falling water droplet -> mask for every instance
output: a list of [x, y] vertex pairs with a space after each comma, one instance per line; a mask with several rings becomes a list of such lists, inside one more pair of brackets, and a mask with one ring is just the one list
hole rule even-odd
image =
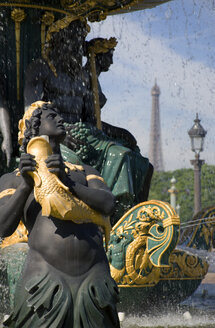
[[171, 18], [172, 14], [172, 10], [170, 6], [169, 5], [165, 13], [165, 16], [167, 20]]

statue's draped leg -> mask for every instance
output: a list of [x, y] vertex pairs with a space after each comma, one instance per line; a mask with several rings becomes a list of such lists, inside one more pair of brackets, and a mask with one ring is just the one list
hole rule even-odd
[[119, 298], [117, 286], [114, 280], [108, 275], [101, 275], [101, 270], [97, 276], [96, 271], [90, 274], [83, 283], [80, 287], [78, 293], [74, 310], [74, 328], [79, 328], [83, 327], [92, 328], [119, 328], [119, 322], [116, 308], [115, 304], [119, 301]]
[[20, 281], [17, 286], [14, 308], [13, 312], [9, 318], [5, 321], [4, 326], [14, 328], [56, 328], [56, 327], [61, 328], [71, 327], [71, 323], [73, 322], [73, 304], [70, 290], [63, 280], [58, 277], [53, 278], [49, 272], [41, 272], [41, 273], [32, 278], [28, 281], [24, 283]]
[[70, 276], [56, 269], [45, 261], [37, 252], [30, 250], [28, 254], [21, 278], [17, 285], [13, 312], [4, 323], [4, 327], [17, 328], [99, 328], [118, 328], [119, 324], [116, 306], [119, 297], [117, 285], [110, 275], [108, 264], [104, 262], [97, 264], [85, 273], [79, 276]]

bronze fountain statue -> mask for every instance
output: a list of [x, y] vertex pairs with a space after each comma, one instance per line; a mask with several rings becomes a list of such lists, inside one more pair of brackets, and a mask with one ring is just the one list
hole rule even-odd
[[[97, 128], [98, 118], [95, 114], [95, 93], [89, 66], [83, 67], [82, 60], [84, 53], [90, 59], [89, 46], [96, 45], [97, 39], [87, 43], [85, 39], [88, 28], [86, 21], [69, 16], [57, 21], [48, 29], [42, 58], [32, 60], [26, 71], [25, 77], [24, 100], [25, 114], [19, 125], [19, 142], [24, 153], [21, 156], [18, 170], [3, 176], [0, 181], [0, 205], [2, 214], [0, 220], [0, 236], [6, 240], [15, 231], [20, 236], [20, 230], [25, 234], [19, 241], [28, 241], [29, 250], [22, 275], [17, 285], [13, 312], [3, 325], [10, 327], [39, 327], [43, 325], [49, 327], [95, 327], [118, 327], [119, 323], [116, 308], [118, 297], [117, 285], [111, 277], [109, 265], [103, 246], [102, 232], [104, 232], [106, 247], [108, 243], [111, 229], [109, 217], [114, 208], [114, 197], [95, 165], [91, 166], [91, 159], [87, 160], [78, 154], [79, 146], [83, 144], [98, 150], [96, 144], [100, 143], [100, 162], [96, 156], [93, 161], [99, 163], [99, 169], [104, 171], [105, 165], [101, 165], [109, 151], [115, 148], [122, 156], [116, 164], [119, 168], [114, 174], [123, 184], [122, 173], [128, 174], [130, 167], [130, 154], [132, 150], [115, 141], [118, 131], [127, 138], [126, 143], [130, 140], [131, 148], [136, 148], [136, 140], [125, 130], [103, 124], [107, 134]], [[101, 49], [109, 46], [98, 54], [96, 82], [100, 73], [107, 70], [112, 61], [105, 67], [100, 67], [105, 56], [112, 56], [116, 41], [101, 39]], [[85, 128], [88, 133], [83, 143], [81, 134], [75, 137], [71, 135], [78, 126], [78, 133]], [[133, 202], [134, 192], [128, 176], [127, 182], [130, 198]], [[121, 187], [112, 175], [112, 188], [119, 191]], [[149, 161], [144, 158], [144, 163], [147, 171]], [[61, 153], [61, 147], [64, 158], [69, 161], [64, 162]], [[20, 220], [22, 220], [22, 228], [20, 229]], [[65, 157], [65, 147], [67, 152]]]
[[16, 291], [14, 309], [10, 317], [5, 321], [4, 326], [9, 327], [87, 327], [119, 327], [116, 305], [118, 298], [118, 292], [116, 284], [110, 275], [109, 266], [103, 246], [102, 233], [99, 226], [106, 231], [106, 239], [110, 233], [108, 216], [113, 209], [114, 203], [113, 196], [103, 179], [95, 169], [86, 165], [80, 166], [64, 164], [60, 151], [60, 145], [66, 134], [62, 119], [57, 110], [52, 104], [39, 101], [30, 106], [19, 125], [19, 142], [27, 153], [23, 153], [20, 159], [19, 170], [2, 176], [0, 180], [0, 188], [7, 196], [0, 198], [1, 217], [0, 222], [0, 233], [2, 238], [12, 234], [17, 227], [21, 218], [29, 232], [29, 250], [23, 272]]
[[[169, 268], [169, 258], [178, 240], [180, 219], [168, 204], [157, 201], [142, 202], [147, 200], [153, 168], [149, 161], [141, 155], [134, 136], [128, 131], [101, 121], [101, 110], [107, 100], [98, 81], [100, 74], [107, 71], [112, 63], [116, 39], [95, 38], [89, 41], [85, 40], [89, 28], [86, 22], [86, 17], [91, 21], [103, 19], [107, 13], [122, 9], [119, 1], [113, 1], [106, 6], [99, 0], [94, 3], [87, 0], [81, 5], [76, 1], [63, 1], [50, 7], [44, 5], [22, 3], [9, 7], [5, 3], [6, 13], [12, 18], [10, 22], [15, 33], [16, 63], [8, 75], [12, 76], [16, 74], [16, 88], [7, 82], [7, 88], [16, 99], [9, 104], [9, 113], [16, 112], [16, 119], [12, 118], [13, 136], [16, 132], [14, 121], [25, 113], [19, 125], [19, 142], [23, 152], [20, 159], [19, 168], [13, 172], [2, 176], [0, 180], [0, 236], [4, 238], [1, 248], [17, 242], [28, 242], [29, 250], [16, 290], [14, 307], [12, 313], [4, 323], [4, 327], [44, 327], [105, 328], [119, 327], [116, 305], [119, 297], [116, 282], [121, 287], [122, 295], [138, 293], [142, 301], [144, 288], [158, 285], [161, 277], [161, 268]], [[22, 39], [24, 30], [30, 26], [35, 33], [34, 38], [26, 34], [26, 39]], [[6, 105], [2, 105], [6, 123], [9, 124]], [[6, 155], [9, 161], [11, 151], [9, 146]], [[81, 60], [87, 56], [87, 62], [84, 67]], [[2, 87], [3, 101], [7, 98]], [[103, 244], [108, 248], [107, 259]], [[110, 233], [111, 228], [109, 216], [114, 227]], [[135, 1], [131, 0], [129, 5], [135, 5]], [[9, 237], [15, 230], [15, 237]], [[9, 53], [9, 47], [6, 52], [6, 58]], [[97, 4], [97, 9], [92, 7]]]
[[[101, 72], [107, 72], [113, 60], [113, 52], [117, 42], [115, 38], [106, 39], [100, 38], [84, 41], [87, 29], [86, 23], [76, 19], [49, 31], [47, 35], [48, 42], [45, 47], [46, 51], [44, 58], [31, 63], [26, 73], [24, 96], [26, 110], [31, 103], [40, 99], [56, 104], [66, 124], [67, 135], [61, 148], [63, 159], [81, 164], [85, 163], [97, 169], [103, 177], [116, 198], [116, 206], [111, 220], [113, 224], [124, 214], [125, 210], [142, 201], [147, 200], [153, 168], [149, 161], [141, 155], [135, 139], [129, 131], [101, 121], [101, 115], [100, 111], [106, 102], [106, 98], [102, 91], [98, 78]], [[86, 65], [82, 68], [82, 60], [84, 53], [88, 59]]]

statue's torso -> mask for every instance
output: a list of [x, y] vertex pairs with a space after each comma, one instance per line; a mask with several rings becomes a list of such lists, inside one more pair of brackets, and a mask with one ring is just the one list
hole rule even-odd
[[98, 262], [101, 257], [100, 255], [104, 252], [102, 249], [102, 238], [101, 234], [96, 226], [92, 224], [76, 224], [70, 221], [62, 221], [58, 219], [43, 217], [39, 213], [29, 237], [29, 247], [40, 254], [45, 261], [57, 269], [71, 276], [77, 276], [86, 273], [94, 264]]
[[47, 78], [44, 82], [44, 93], [43, 98], [45, 101], [49, 100], [55, 103], [65, 121], [69, 123], [74, 123], [81, 120], [84, 106], [84, 98], [87, 93], [86, 81], [84, 81], [84, 76], [80, 73], [81, 74], [75, 77], [63, 72], [59, 72], [57, 76], [54, 76], [51, 71]]
[[[105, 259], [105, 255], [103, 247], [103, 242], [102, 235], [98, 227], [94, 224], [76, 224], [71, 221], [65, 221], [51, 217], [42, 216], [41, 207], [35, 200], [34, 195], [34, 191], [32, 191], [27, 200], [24, 209], [24, 214], [23, 221], [29, 232], [29, 247], [40, 254], [45, 261], [57, 269], [72, 276], [80, 275], [85, 273], [96, 263]], [[87, 185], [85, 171], [75, 170], [70, 173], [70, 175], [73, 181], [77, 181], [83, 185]], [[16, 184], [18, 188], [20, 182], [18, 177], [16, 177]]]

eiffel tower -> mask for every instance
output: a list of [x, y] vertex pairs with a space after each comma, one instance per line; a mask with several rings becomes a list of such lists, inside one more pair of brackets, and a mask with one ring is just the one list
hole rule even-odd
[[155, 79], [155, 84], [151, 90], [152, 100], [151, 122], [150, 133], [149, 154], [149, 159], [152, 164], [153, 164], [155, 172], [156, 171], [164, 171], [163, 159], [162, 154], [161, 135], [160, 118], [159, 99], [160, 93], [160, 89], [157, 84], [157, 82]]

